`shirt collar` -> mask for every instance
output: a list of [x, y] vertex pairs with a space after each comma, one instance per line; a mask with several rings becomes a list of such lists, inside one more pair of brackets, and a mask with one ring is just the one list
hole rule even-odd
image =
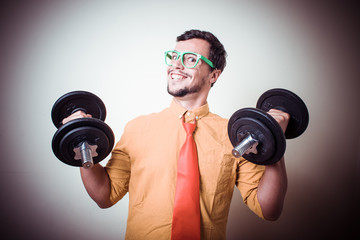
[[177, 102], [173, 99], [170, 105], [170, 110], [180, 119], [181, 119], [183, 115], [185, 118], [185, 122], [189, 122], [195, 120], [193, 119], [199, 120], [203, 117], [205, 117], [209, 112], [209, 107], [207, 103], [203, 105], [198, 108], [192, 110], [188, 110], [183, 107]]

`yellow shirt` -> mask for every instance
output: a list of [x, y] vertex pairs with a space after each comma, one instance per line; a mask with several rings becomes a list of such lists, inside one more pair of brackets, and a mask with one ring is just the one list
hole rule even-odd
[[234, 158], [231, 154], [232, 146], [227, 134], [227, 126], [228, 120], [209, 112], [208, 104], [189, 112], [173, 100], [170, 106], [161, 112], [139, 117], [129, 122], [126, 126], [122, 137], [113, 150], [111, 159], [107, 163], [106, 169], [110, 178], [111, 186], [110, 200], [114, 205], [129, 191], [129, 209], [126, 234], [126, 239], [144, 239], [151, 240], [170, 239], [177, 171], [177, 161], [180, 149], [185, 140], [186, 134], [181, 122], [181, 118], [184, 114], [186, 123], [197, 117], [197, 127], [194, 133], [194, 138], [197, 146], [200, 176], [201, 239], [225, 239], [227, 220], [234, 187], [236, 185], [240, 192], [244, 201], [258, 216], [263, 217], [257, 198], [257, 187], [265, 167], [253, 164], [241, 158]]

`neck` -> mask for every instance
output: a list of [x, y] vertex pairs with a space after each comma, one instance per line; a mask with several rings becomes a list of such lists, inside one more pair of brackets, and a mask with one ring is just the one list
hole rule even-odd
[[207, 102], [207, 96], [201, 97], [197, 96], [199, 97], [194, 98], [190, 96], [186, 96], [182, 97], [174, 97], [175, 101], [177, 102], [183, 107], [188, 110], [192, 110], [200, 107], [206, 104]]

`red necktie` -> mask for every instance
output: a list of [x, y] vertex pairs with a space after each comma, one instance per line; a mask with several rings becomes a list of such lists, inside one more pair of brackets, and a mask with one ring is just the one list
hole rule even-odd
[[182, 123], [187, 134], [185, 142], [180, 151], [178, 162], [176, 190], [175, 196], [171, 240], [191, 240], [200, 239], [200, 198], [199, 189], [200, 185], [199, 181], [199, 171], [196, 146], [194, 139], [192, 135], [196, 127], [196, 123], [185, 123], [183, 119]]

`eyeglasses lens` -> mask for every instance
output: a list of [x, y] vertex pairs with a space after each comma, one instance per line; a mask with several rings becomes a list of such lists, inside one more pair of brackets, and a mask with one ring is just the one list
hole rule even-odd
[[170, 66], [174, 64], [173, 63], [177, 60], [178, 56], [178, 54], [177, 53], [172, 51], [168, 51], [166, 54], [165, 60], [166, 58], [166, 64]]
[[198, 59], [197, 55], [189, 53], [187, 53], [183, 55], [183, 62], [186, 67], [191, 68], [195, 67], [195, 66], [197, 62], [197, 57]]
[[[196, 66], [198, 60], [198, 56], [194, 54], [190, 53], [186, 53], [182, 55], [182, 62], [184, 66], [188, 68], [192, 68]], [[176, 52], [172, 51], [168, 51], [166, 54], [166, 64], [170, 66], [174, 64], [174, 62], [178, 60], [178, 55]]]

